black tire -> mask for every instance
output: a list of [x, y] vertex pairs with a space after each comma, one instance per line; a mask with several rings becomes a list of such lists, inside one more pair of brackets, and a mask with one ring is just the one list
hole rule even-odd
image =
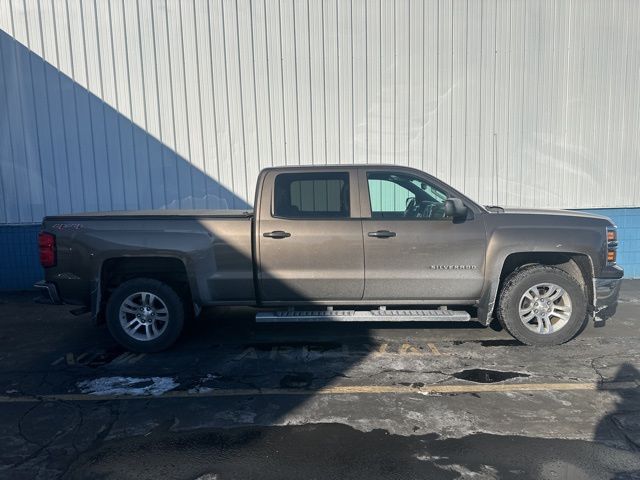
[[[122, 283], [112, 294], [107, 302], [106, 313], [106, 323], [111, 334], [116, 341], [129, 351], [143, 353], [158, 352], [166, 349], [173, 345], [179, 337], [183, 329], [185, 318], [185, 308], [179, 295], [168, 285], [155, 279], [145, 278], [136, 278]], [[165, 329], [157, 337], [150, 340], [139, 340], [129, 335], [121, 324], [120, 317], [120, 307], [127, 298], [138, 292], [148, 292], [158, 297], [166, 306], [168, 313], [168, 318]]]
[[[562, 344], [572, 339], [585, 327], [588, 320], [587, 313], [587, 301], [583, 287], [580, 282], [563, 270], [551, 266], [537, 265], [531, 265], [517, 270], [507, 277], [500, 292], [497, 313], [498, 319], [502, 325], [514, 338], [527, 345], [545, 346]], [[531, 330], [521, 321], [519, 313], [520, 300], [528, 289], [542, 283], [552, 283], [562, 288], [570, 297], [572, 309], [569, 319], [563, 327], [553, 333], [536, 333]]]

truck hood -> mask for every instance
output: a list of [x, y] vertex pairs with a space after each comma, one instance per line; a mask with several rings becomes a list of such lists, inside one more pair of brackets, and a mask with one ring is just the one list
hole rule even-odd
[[609, 218], [605, 216], [578, 211], [570, 210], [540, 209], [514, 208], [504, 208], [504, 212], [497, 212], [497, 214], [518, 215], [545, 215], [552, 216], [571, 217], [586, 218], [609, 221], [613, 224]]

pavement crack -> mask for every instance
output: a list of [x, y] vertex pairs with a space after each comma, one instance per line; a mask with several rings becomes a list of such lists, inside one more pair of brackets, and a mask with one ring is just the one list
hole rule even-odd
[[[44, 404], [39, 402], [25, 412], [18, 421], [18, 432], [20, 437], [25, 441], [33, 445], [39, 446], [28, 456], [13, 465], [14, 469], [19, 467], [38, 457], [44, 450], [48, 452], [49, 447], [54, 444], [62, 437], [70, 433], [68, 430], [61, 429], [46, 442], [44, 443], [39, 443], [28, 438], [23, 429], [24, 422], [30, 413]], [[72, 431], [72, 432], [77, 430], [77, 424]]]
[[39, 406], [39, 403], [35, 403], [32, 407], [29, 408], [23, 413], [18, 421], [17, 426], [19, 435], [25, 442], [42, 448], [44, 446], [36, 441], [29, 439], [26, 435], [23, 430], [23, 424], [26, 417], [35, 409]]
[[80, 429], [84, 424], [84, 413], [80, 405], [74, 403], [73, 404], [77, 411], [79, 416], [79, 420], [71, 433], [72, 437], [72, 441], [71, 443], [77, 457], [79, 451], [76, 442], [77, 434]]
[[[112, 430], [115, 423], [119, 417], [119, 406], [117, 403], [109, 402], [101, 402], [93, 409], [96, 410], [104, 405], [108, 406], [109, 416], [106, 426], [103, 426], [97, 433], [94, 439], [86, 448], [82, 450], [77, 447], [75, 437], [72, 443], [72, 445], [74, 452], [73, 458], [70, 459], [65, 468], [60, 474], [60, 478], [65, 478], [73, 466], [79, 459], [82, 454], [98, 448], [106, 439]], [[85, 415], [81, 413], [81, 420]], [[76, 429], [74, 433], [77, 433], [77, 427]], [[82, 410], [80, 406], [77, 407]]]
[[590, 361], [590, 366], [591, 368], [596, 374], [599, 378], [599, 382], [602, 383], [606, 383], [607, 379], [605, 377], [600, 371], [599, 367], [597, 365], [596, 367], [596, 362], [608, 357], [617, 357], [617, 355], [608, 354], [604, 354], [593, 358]]
[[600, 383], [604, 383], [605, 379], [604, 377], [595, 364], [596, 360], [597, 360], [603, 357], [596, 357], [598, 358], [591, 359], [590, 364], [591, 367], [596, 374], [599, 378]]

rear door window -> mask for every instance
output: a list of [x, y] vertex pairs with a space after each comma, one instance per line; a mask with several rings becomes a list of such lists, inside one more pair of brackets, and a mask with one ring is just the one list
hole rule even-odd
[[349, 184], [349, 174], [345, 172], [311, 172], [307, 173], [285, 173], [277, 175], [275, 179], [274, 190], [273, 216], [288, 218], [346, 218], [350, 216]]

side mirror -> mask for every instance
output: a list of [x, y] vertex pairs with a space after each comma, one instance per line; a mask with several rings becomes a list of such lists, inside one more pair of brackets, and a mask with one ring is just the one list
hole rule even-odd
[[444, 212], [446, 217], [450, 217], [456, 219], [466, 218], [468, 209], [464, 204], [461, 199], [457, 198], [449, 198], [445, 200], [444, 208]]

